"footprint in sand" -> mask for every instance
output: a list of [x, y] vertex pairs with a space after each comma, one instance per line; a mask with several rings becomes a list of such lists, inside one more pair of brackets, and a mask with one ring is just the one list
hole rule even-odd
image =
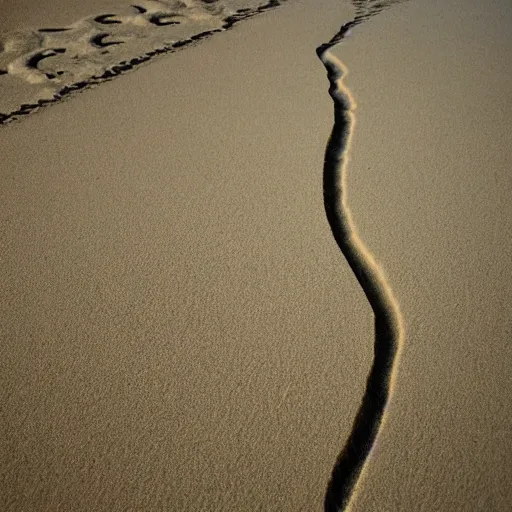
[[254, 8], [255, 0], [246, 0], [248, 5], [233, 11], [217, 0], [142, 0], [135, 4], [121, 4], [118, 13], [101, 13], [84, 18], [66, 27], [47, 27], [13, 33], [0, 38], [0, 86], [3, 90], [0, 96], [0, 124], [5, 124], [42, 106], [58, 101], [74, 91], [108, 80], [145, 62], [157, 55], [178, 50], [216, 33], [227, 30], [240, 21], [279, 6], [287, 0], [271, 0]]

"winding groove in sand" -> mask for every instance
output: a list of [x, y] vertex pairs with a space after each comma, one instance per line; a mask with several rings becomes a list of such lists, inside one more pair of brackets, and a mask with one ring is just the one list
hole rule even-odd
[[354, 422], [351, 433], [334, 466], [328, 486], [324, 502], [324, 511], [329, 512], [348, 511], [371, 451], [384, 422], [387, 407], [392, 392], [400, 350], [404, 335], [403, 323], [398, 303], [380, 267], [359, 236], [347, 202], [347, 168], [352, 134], [354, 129], [356, 104], [348, 88], [343, 82], [343, 77], [347, 75], [347, 68], [328, 50], [344, 38], [349, 29], [369, 18], [362, 16], [343, 26], [331, 41], [317, 48], [317, 55], [325, 66], [330, 84], [329, 92], [334, 102], [334, 126], [326, 149], [323, 180], [325, 210], [334, 238], [362, 288], [373, 311], [375, 320], [374, 359], [367, 381], [365, 392]]

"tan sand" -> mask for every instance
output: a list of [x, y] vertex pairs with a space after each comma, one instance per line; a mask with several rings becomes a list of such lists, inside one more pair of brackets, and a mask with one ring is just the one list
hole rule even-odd
[[431, 2], [410, 2], [384, 12], [359, 28], [334, 52], [351, 71], [346, 81], [358, 104], [348, 177], [350, 208], [362, 237], [382, 265], [400, 305], [405, 321], [406, 338], [391, 405], [383, 431], [354, 502], [353, 511], [508, 511], [512, 502], [511, 426], [512, 410], [512, 316], [509, 309], [512, 302], [512, 214], [510, 169], [512, 160], [512, 74], [510, 29], [512, 10], [507, 0], [493, 3], [466, 2], [462, 11], [460, 2], [442, 0]]
[[[239, 0], [228, 6], [199, 0], [142, 0], [137, 4], [131, 5], [126, 2], [93, 3], [87, 8], [96, 10], [81, 18], [82, 8], [59, 24], [65, 8], [53, 17], [55, 5], [40, 20], [22, 19], [24, 25], [16, 31], [16, 19], [0, 27], [0, 124], [17, 114], [26, 115], [40, 105], [68, 95], [72, 91], [89, 84], [101, 82], [165, 52], [174, 51], [196, 40], [223, 30], [229, 16], [234, 15], [241, 2], [246, 8], [239, 16], [246, 17], [260, 10], [268, 10], [272, 5], [258, 7], [253, 0]], [[47, 25], [46, 19], [53, 20], [53, 24]], [[69, 10], [73, 2], [66, 3]]]
[[[372, 311], [331, 236], [322, 205], [322, 155], [332, 126], [332, 107], [325, 72], [313, 49], [333, 35], [353, 11], [336, 0], [302, 0], [252, 20], [197, 47], [160, 60], [1, 130], [0, 236], [0, 402], [2, 406], [0, 509], [5, 510], [228, 510], [319, 511], [332, 465], [350, 430], [372, 359]], [[511, 499], [510, 432], [512, 381], [510, 366], [511, 237], [510, 166], [510, 7], [502, 0], [491, 10], [473, 0], [462, 13], [457, 2], [436, 1], [398, 5], [359, 27], [334, 52], [351, 71], [346, 82], [358, 105], [348, 170], [349, 203], [359, 234], [383, 268], [405, 318], [405, 345], [385, 426], [355, 496], [352, 511], [508, 510]]]
[[89, 0], [85, 1], [65, 0], [54, 0], [50, 2], [37, 2], [33, 0], [0, 0], [0, 33], [29, 28], [51, 27], [65, 26], [79, 19], [89, 15], [107, 13], [112, 11], [117, 12], [120, 8], [125, 9], [129, 2], [124, 2], [120, 0]]
[[2, 309], [1, 398], [3, 417], [1, 502], [3, 510], [320, 510], [332, 464], [347, 435], [362, 393], [372, 351], [372, 316], [363, 295], [333, 241], [323, 211], [321, 163], [333, 113], [324, 70], [313, 49], [331, 35], [352, 12], [336, 1], [292, 3], [197, 47], [166, 58], [2, 130]]

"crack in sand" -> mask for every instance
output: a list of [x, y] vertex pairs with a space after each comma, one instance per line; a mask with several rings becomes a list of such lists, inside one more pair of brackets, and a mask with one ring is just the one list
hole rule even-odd
[[367, 461], [384, 421], [395, 378], [400, 351], [404, 337], [403, 321], [398, 304], [382, 270], [359, 236], [347, 200], [347, 167], [355, 119], [356, 102], [342, 79], [347, 76], [348, 70], [329, 50], [343, 39], [351, 29], [397, 1], [391, 0], [387, 4], [372, 2], [354, 2], [357, 8], [355, 18], [342, 26], [331, 40], [317, 48], [317, 55], [325, 66], [330, 84], [329, 92], [334, 104], [334, 124], [325, 155], [323, 182], [325, 212], [335, 240], [363, 290], [373, 311], [375, 324], [374, 359], [367, 380], [365, 392], [348, 438], [335, 463], [327, 489], [324, 504], [325, 512], [347, 511], [356, 491]]

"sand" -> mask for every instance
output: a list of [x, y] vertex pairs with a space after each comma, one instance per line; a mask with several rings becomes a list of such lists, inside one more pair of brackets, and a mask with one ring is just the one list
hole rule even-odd
[[75, 22], [78, 19], [108, 9], [116, 11], [122, 3], [118, 0], [90, 0], [86, 2], [76, 2], [68, 0], [58, 0], [50, 3], [46, 2], [35, 2], [32, 0], [2, 0], [1, 5], [2, 15], [0, 19], [0, 29], [2, 33], [18, 30], [24, 30], [28, 28], [36, 28], [48, 26], [57, 26], [64, 25]]
[[2, 202], [4, 214], [2, 300], [2, 386], [5, 426], [2, 501], [7, 509], [127, 510], [303, 510], [320, 508], [330, 471], [360, 401], [371, 356], [372, 318], [363, 295], [339, 254], [324, 216], [321, 181], [323, 154], [332, 114], [323, 67], [313, 52], [316, 44], [330, 35], [352, 11], [333, 1], [320, 10], [313, 2], [286, 6], [195, 48], [178, 53], [12, 125], [2, 132], [4, 152]]
[[[322, 166], [333, 117], [325, 70], [314, 51], [354, 15], [354, 8], [336, 0], [299, 0], [257, 17], [196, 47], [165, 57], [1, 129], [0, 200], [0, 348], [1, 458], [0, 509], [9, 511], [110, 510], [321, 510], [330, 471], [350, 432], [372, 362], [373, 318], [368, 302], [334, 241], [323, 209]], [[473, 0], [464, 11], [454, 0], [398, 4], [355, 29], [333, 52], [351, 72], [345, 80], [357, 103], [348, 170], [348, 198], [358, 232], [385, 272], [405, 321], [405, 342], [385, 424], [355, 494], [352, 510], [506, 510], [511, 501], [510, 432], [512, 377], [510, 366], [511, 233], [510, 178], [511, 147], [509, 6], [502, 0], [489, 9]]]
[[488, 5], [472, 0], [462, 10], [456, 1], [408, 2], [383, 13], [360, 27], [335, 52], [350, 70], [346, 83], [358, 102], [348, 178], [350, 205], [361, 235], [379, 260], [398, 299], [405, 322], [406, 338], [386, 423], [352, 510], [483, 510], [506, 511], [512, 502], [512, 444], [510, 430], [512, 413], [511, 322], [512, 207], [509, 199], [512, 189], [510, 174], [512, 119], [512, 71], [509, 29], [512, 18], [510, 4], [505, 1]]
[[85, 5], [72, 16], [68, 13], [74, 2], [68, 2], [56, 17], [52, 14], [59, 4], [55, 5], [36, 22], [29, 15], [24, 21], [27, 25], [17, 29], [22, 15], [13, 20], [6, 19], [0, 29], [0, 124], [4, 124], [17, 117], [27, 115], [40, 107], [67, 97], [78, 90], [105, 82], [161, 55], [182, 50], [217, 33], [227, 30], [242, 20], [272, 9], [279, 5], [272, 1], [262, 4], [256, 0], [230, 0], [229, 4], [197, 0], [142, 0], [136, 4], [130, 4], [122, 1], [88, 5], [88, 15], [80, 16]]

